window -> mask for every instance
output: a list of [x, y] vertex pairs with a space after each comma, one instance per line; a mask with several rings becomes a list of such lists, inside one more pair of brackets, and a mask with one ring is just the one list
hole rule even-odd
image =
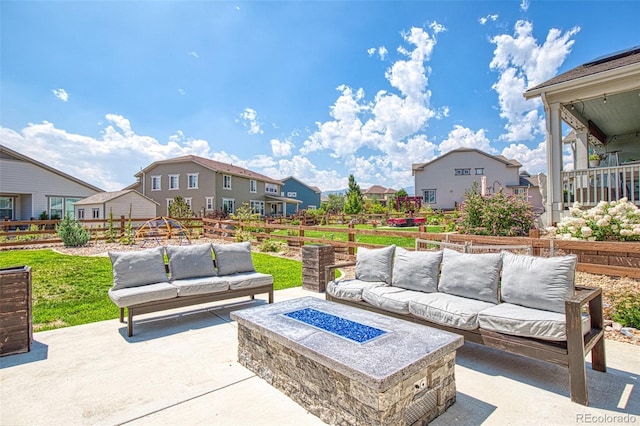
[[252, 193], [256, 193], [257, 191], [257, 184], [256, 180], [252, 180], [254, 179], [250, 180], [250, 192]]
[[188, 189], [198, 189], [198, 173], [187, 174], [188, 180]]
[[520, 196], [524, 197], [528, 197], [528, 188], [514, 188], [513, 190], [514, 194]]
[[13, 219], [13, 198], [9, 197], [0, 197], [0, 219]]
[[478, 175], [484, 175], [484, 168], [476, 168], [475, 170], [475, 174]]
[[317, 208], [317, 206], [315, 205], [308, 205], [307, 208], [309, 210], [316, 210]]
[[253, 213], [258, 213], [256, 214], [264, 215], [265, 213], [265, 202], [263, 201], [258, 201], [250, 200], [250, 206]]
[[184, 200], [185, 204], [192, 210], [192, 197], [185, 197]]
[[223, 210], [229, 213], [234, 213], [235, 211], [235, 200], [233, 199], [223, 198]]
[[166, 199], [167, 211], [167, 215], [169, 214], [169, 210], [172, 205], [174, 201], [174, 199], [172, 198], [168, 198]]
[[265, 186], [265, 192], [269, 193], [278, 194], [278, 187], [276, 184], [266, 183]]
[[297, 197], [297, 192], [293, 191], [289, 192], [287, 192], [287, 197], [293, 198]]
[[465, 169], [455, 169], [455, 175], [458, 176], [466, 175], [470, 175], [470, 173], [471, 169], [467, 168]]
[[66, 198], [65, 201], [65, 213], [67, 217], [73, 218], [74, 217], [75, 203], [81, 200], [79, 199], [81, 198]]
[[77, 214], [77, 218], [78, 220], [82, 220], [85, 219], [85, 211], [82, 207], [81, 209], [78, 209]]
[[231, 189], [231, 176], [229, 175], [224, 175], [223, 178], [223, 189]]
[[205, 197], [205, 208], [207, 211], [211, 211], [214, 210], [214, 197]]
[[49, 213], [51, 219], [62, 219], [64, 210], [64, 199], [61, 197], [50, 197], [49, 202]]
[[172, 190], [178, 190], [179, 188], [179, 175], [175, 174], [176, 175], [169, 175], [169, 189]]
[[435, 204], [436, 202], [436, 190], [434, 189], [427, 189], [423, 190], [423, 202], [426, 204]]
[[161, 189], [161, 176], [151, 176], [151, 190], [154, 191], [160, 191]]
[[98, 208], [92, 208], [92, 219], [100, 219], [100, 209]]

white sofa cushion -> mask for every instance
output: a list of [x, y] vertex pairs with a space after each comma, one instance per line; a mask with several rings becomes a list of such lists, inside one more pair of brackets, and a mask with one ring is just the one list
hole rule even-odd
[[113, 289], [120, 289], [158, 283], [167, 282], [168, 278], [166, 273], [164, 259], [164, 247], [153, 248], [128, 252], [108, 252], [112, 264], [113, 282]]
[[395, 257], [393, 262], [392, 279], [392, 286], [413, 290], [425, 292], [437, 292], [438, 280], [442, 258], [442, 251], [435, 252], [419, 251], [411, 251], [398, 247], [395, 252]]
[[231, 290], [245, 288], [250, 288], [273, 284], [273, 275], [256, 272], [243, 272], [224, 276], [224, 279], [229, 283], [229, 287]]
[[108, 292], [108, 294], [111, 299], [117, 306], [121, 308], [147, 302], [176, 298], [178, 295], [178, 288], [167, 282], [161, 282], [163, 283], [150, 284], [142, 286], [129, 287], [118, 289], [111, 288]]
[[239, 242], [241, 243], [217, 244], [212, 244], [212, 246], [215, 256], [218, 275], [227, 275], [245, 272], [254, 272], [255, 270], [251, 255], [251, 247], [250, 242]]
[[486, 309], [495, 305], [491, 303], [444, 293], [424, 293], [418, 295], [409, 302], [409, 310], [411, 314], [439, 324], [466, 330], [474, 330], [478, 328], [478, 313]]
[[229, 288], [229, 284], [225, 276], [225, 278], [214, 276], [210, 276], [204, 277], [187, 278], [170, 282], [178, 288], [178, 296], [180, 297], [203, 294], [213, 293], [227, 291]]
[[387, 286], [386, 282], [372, 282], [355, 279], [344, 279], [346, 280], [331, 281], [327, 284], [326, 291], [329, 295], [339, 299], [354, 301], [361, 301], [364, 288], [372, 288], [380, 286]]
[[362, 281], [375, 282], [383, 282], [390, 285], [392, 281], [393, 258], [396, 246], [391, 245], [383, 248], [370, 249], [363, 247], [359, 247], [356, 255], [355, 278]]
[[172, 280], [178, 280], [190, 278], [205, 277], [215, 276], [216, 274], [213, 261], [211, 244], [197, 244], [199, 245], [179, 246], [170, 245], [166, 247], [170, 274]]
[[384, 310], [401, 314], [409, 314], [409, 301], [414, 299], [423, 292], [403, 289], [398, 287], [385, 286], [383, 287], [364, 288], [362, 295], [363, 300], [374, 306]]
[[565, 300], [574, 294], [574, 284], [577, 256], [573, 255], [545, 258], [526, 255], [517, 255], [507, 252], [503, 252], [503, 265], [501, 287], [501, 297], [503, 301], [531, 308], [539, 309], [561, 313], [565, 312]]
[[[537, 309], [529, 308], [509, 303], [502, 303], [482, 311], [478, 315], [479, 327], [486, 330], [517, 336], [538, 338], [543, 340], [562, 341], [566, 340], [566, 325], [565, 315], [560, 313]], [[583, 335], [589, 331], [590, 327], [590, 319], [587, 314], [583, 314], [582, 321], [582, 331]]]
[[445, 293], [497, 304], [499, 300], [498, 293], [498, 286], [502, 261], [502, 255], [498, 253], [480, 254], [470, 254], [460, 253], [444, 248], [438, 291]]

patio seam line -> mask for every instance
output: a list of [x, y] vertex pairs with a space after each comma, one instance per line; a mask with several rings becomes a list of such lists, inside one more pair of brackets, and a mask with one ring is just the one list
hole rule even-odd
[[221, 387], [217, 388], [211, 390], [188, 398], [168, 405], [164, 407], [157, 409], [130, 419], [114, 424], [117, 426], [125, 425], [148, 416], [159, 413], [166, 410], [180, 405], [185, 403], [199, 398], [225, 389], [232, 386], [243, 382], [258, 376], [254, 374], [238, 381], [233, 382]]

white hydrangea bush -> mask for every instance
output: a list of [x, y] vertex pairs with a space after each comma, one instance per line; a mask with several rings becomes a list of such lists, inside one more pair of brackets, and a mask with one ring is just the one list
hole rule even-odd
[[617, 201], [602, 201], [595, 207], [588, 210], [582, 210], [580, 204], [576, 203], [569, 211], [569, 215], [561, 220], [556, 227], [549, 227], [545, 229], [552, 238], [567, 240], [606, 241], [640, 241], [640, 209], [632, 203], [628, 202], [628, 198], [623, 198]]

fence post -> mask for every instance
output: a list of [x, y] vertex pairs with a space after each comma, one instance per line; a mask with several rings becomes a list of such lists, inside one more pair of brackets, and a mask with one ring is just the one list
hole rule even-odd
[[[355, 242], [355, 238], [354, 227], [353, 223], [350, 222], [348, 226], [348, 241], [351, 243]], [[354, 245], [349, 245], [348, 250], [349, 255], [354, 255], [355, 253], [355, 247], [352, 246]]]
[[300, 247], [303, 247], [304, 245], [304, 230], [303, 225], [301, 222], [299, 225], [299, 237], [298, 239]]
[[122, 215], [120, 217], [120, 238], [122, 238], [124, 237], [125, 227], [125, 217], [126, 216]]

